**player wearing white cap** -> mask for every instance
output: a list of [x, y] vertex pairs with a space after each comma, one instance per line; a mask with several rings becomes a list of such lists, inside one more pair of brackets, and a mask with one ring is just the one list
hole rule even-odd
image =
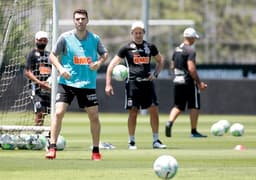
[[174, 86], [174, 106], [171, 110], [169, 116], [169, 120], [166, 125], [165, 129], [165, 133], [167, 137], [171, 137], [171, 131], [173, 124], [178, 116], [184, 111], [186, 107], [190, 110], [191, 132], [191, 137], [199, 138], [208, 136], [200, 134], [197, 130], [197, 125], [199, 113], [200, 105], [200, 90], [205, 90], [208, 85], [201, 81], [198, 75], [196, 68], [196, 52], [192, 46], [199, 37], [199, 36], [193, 28], [190, 27], [185, 29], [183, 34], [184, 40], [182, 44], [175, 48], [172, 58], [171, 65], [171, 69], [174, 75], [174, 80], [173, 78]]
[[36, 47], [32, 50], [29, 53], [26, 58], [27, 59], [25, 67], [25, 74], [30, 81], [30, 85], [32, 92], [31, 96], [34, 107], [35, 115], [35, 125], [40, 126], [44, 124], [44, 119], [45, 115], [49, 113], [50, 107], [50, 96], [51, 98], [50, 90], [50, 86], [47, 82], [47, 79], [50, 77], [51, 73], [51, 64], [49, 58], [49, 51], [46, 51], [45, 48], [47, 45], [48, 41], [48, 37], [47, 32], [42, 31], [38, 31], [35, 35], [35, 43]]
[[[154, 85], [154, 81], [163, 67], [163, 58], [155, 45], [144, 40], [143, 39], [145, 33], [144, 24], [139, 21], [133, 23], [131, 29], [132, 41], [122, 47], [114, 58], [113, 58], [108, 67], [106, 77], [106, 84], [105, 91], [107, 95], [113, 95], [114, 93], [113, 88], [111, 84], [111, 76], [114, 66], [120, 63], [121, 59], [125, 59], [126, 64], [129, 69], [129, 74], [128, 78], [126, 82], [126, 94], [125, 105], [129, 112], [128, 123], [129, 143], [128, 145], [129, 149], [137, 149], [135, 142], [135, 132], [137, 120], [137, 116], [140, 109], [147, 109], [150, 115], [150, 122], [152, 130], [153, 136], [153, 148], [162, 149], [167, 147], [159, 140], [158, 130], [159, 126], [158, 103]], [[155, 72], [151, 73], [150, 70], [151, 57], [154, 57], [156, 64]]]

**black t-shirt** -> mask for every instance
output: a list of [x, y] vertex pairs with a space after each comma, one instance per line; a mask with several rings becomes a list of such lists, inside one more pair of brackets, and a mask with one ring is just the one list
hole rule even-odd
[[145, 41], [144, 40], [142, 44], [136, 44], [136, 43], [132, 41], [127, 44], [120, 49], [117, 55], [121, 58], [125, 58], [125, 62], [126, 64], [129, 68], [129, 80], [135, 80], [136, 78], [137, 77], [146, 78], [148, 77], [150, 72], [150, 68], [151, 56], [155, 56], [159, 54], [159, 52], [157, 48], [154, 44], [149, 43]]
[[[49, 59], [49, 54], [51, 54], [47, 51], [44, 51], [42, 52], [35, 49], [31, 50], [33, 51], [30, 51], [26, 58], [27, 59], [25, 67], [26, 69], [30, 69], [35, 76], [41, 81], [46, 81], [51, 74], [51, 68], [52, 66]], [[36, 90], [39, 90], [39, 88], [37, 84], [36, 86]]]
[[[172, 59], [174, 62], [174, 68], [184, 72], [185, 74], [186, 83], [187, 82], [192, 82], [194, 81], [192, 77], [190, 75], [188, 71], [187, 61], [190, 60], [194, 62], [195, 64], [196, 60], [196, 53], [194, 49], [190, 46], [185, 44], [181, 44], [180, 46], [176, 47], [173, 54]], [[178, 74], [174, 74], [174, 76], [176, 75]]]

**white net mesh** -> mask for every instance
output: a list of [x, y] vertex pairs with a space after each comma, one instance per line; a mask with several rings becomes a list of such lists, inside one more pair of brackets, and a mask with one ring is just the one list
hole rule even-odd
[[[0, 39], [2, 39], [0, 47], [0, 127], [1, 125], [0, 131], [7, 131], [7, 127], [13, 132], [15, 128], [19, 131], [24, 130], [28, 130], [28, 127], [33, 129], [34, 121], [34, 113], [31, 98], [31, 92], [29, 82], [24, 74], [24, 66], [26, 61], [25, 57], [34, 46], [34, 36], [37, 31], [42, 30], [48, 32], [49, 38], [47, 49], [50, 49], [51, 42], [52, 20], [52, 0], [9, 0], [7, 1], [0, 1]], [[49, 125], [49, 116], [46, 116], [45, 123], [44, 125]], [[27, 128], [23, 127], [27, 126]]]

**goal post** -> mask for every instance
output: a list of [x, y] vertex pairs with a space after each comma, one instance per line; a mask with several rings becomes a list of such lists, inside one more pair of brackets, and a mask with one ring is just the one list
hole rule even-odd
[[34, 126], [34, 112], [31, 97], [30, 81], [24, 76], [24, 69], [26, 61], [26, 56], [35, 46], [34, 41], [35, 33], [40, 30], [48, 32], [49, 37], [49, 41], [47, 46], [47, 50], [51, 51], [53, 40], [55, 41], [57, 35], [57, 31], [53, 31], [55, 27], [56, 20], [54, 21], [53, 14], [57, 16], [55, 11], [57, 6], [58, 0], [10, 0], [6, 1], [0, 1], [0, 32], [1, 30], [0, 38], [2, 39], [0, 47], [0, 134], [4, 132], [38, 131], [36, 132], [45, 131], [49, 131], [50, 119], [50, 115], [46, 115], [44, 126]]

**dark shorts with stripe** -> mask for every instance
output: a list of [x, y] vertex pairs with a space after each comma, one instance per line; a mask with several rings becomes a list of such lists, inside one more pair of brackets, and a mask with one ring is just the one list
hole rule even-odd
[[144, 81], [140, 82], [133, 80], [135, 81], [132, 81], [126, 82], [126, 92], [125, 107], [126, 109], [130, 109], [133, 107], [135, 107], [139, 109], [146, 109], [153, 105], [157, 106], [159, 104], [157, 101], [157, 97], [156, 95], [154, 83], [151, 81]]
[[96, 94], [96, 89], [77, 88], [69, 86], [64, 85], [62, 84], [58, 84], [58, 89], [56, 97], [56, 102], [64, 102], [70, 105], [76, 95], [79, 107], [82, 108], [94, 106], [98, 105], [98, 100]]
[[186, 107], [189, 109], [200, 109], [200, 92], [196, 85], [197, 84], [191, 83], [189, 84], [174, 84], [174, 105], [179, 109], [183, 111], [187, 108]]
[[32, 97], [32, 102], [34, 107], [34, 111], [35, 113], [40, 112], [48, 114], [50, 113], [51, 98], [51, 94], [49, 93], [43, 93], [37, 92], [34, 96], [30, 96]]

